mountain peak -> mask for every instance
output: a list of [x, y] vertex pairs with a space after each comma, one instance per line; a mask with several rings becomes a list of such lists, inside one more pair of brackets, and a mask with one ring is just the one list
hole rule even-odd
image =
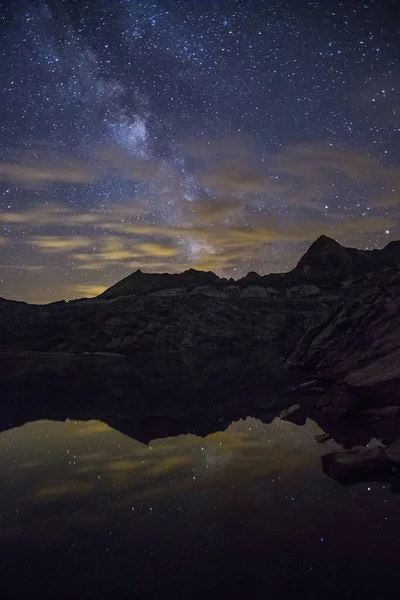
[[400, 257], [400, 242], [399, 240], [396, 240], [389, 242], [381, 251], [382, 254], [386, 256]]
[[207, 271], [197, 270], [193, 268], [190, 268], [181, 273], [181, 276], [195, 278], [195, 279], [204, 280], [211, 280], [215, 281], [219, 280], [219, 278], [216, 274], [211, 271]]
[[188, 274], [193, 274], [204, 273], [204, 271], [197, 270], [193, 268], [189, 268], [182, 273], [183, 275]]
[[352, 257], [347, 249], [340, 244], [335, 240], [325, 235], [321, 235], [309, 248], [305, 254], [300, 259], [296, 267], [290, 272], [293, 278], [314, 283], [333, 283], [344, 279], [351, 274], [354, 266]]
[[258, 274], [258, 273], [254, 271], [251, 271], [247, 273], [243, 278], [244, 281], [258, 281], [263, 278], [262, 277], [262, 276]]
[[336, 240], [325, 235], [320, 235], [311, 245], [308, 250], [307, 254], [311, 252], [344, 249]]

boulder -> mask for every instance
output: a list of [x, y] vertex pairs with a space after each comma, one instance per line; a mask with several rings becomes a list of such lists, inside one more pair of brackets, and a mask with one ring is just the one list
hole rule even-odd
[[300, 294], [307, 296], [312, 296], [321, 294], [321, 290], [318, 286], [311, 284], [306, 284], [301, 286], [300, 287]]
[[254, 285], [250, 285], [241, 292], [240, 297], [242, 298], [249, 297], [247, 298], [254, 297], [268, 297], [271, 295], [270, 294], [267, 290], [267, 289], [261, 286]]
[[170, 298], [183, 297], [185, 296], [187, 292], [186, 288], [174, 288], [168, 289], [168, 288], [149, 293], [149, 296], [164, 298]]
[[324, 443], [332, 438], [332, 434], [330, 433], [323, 433], [315, 436], [315, 440], [319, 443]]
[[375, 477], [379, 479], [380, 475], [390, 470], [390, 463], [386, 456], [384, 447], [367, 448], [363, 447], [356, 447], [349, 450], [339, 451], [326, 454], [322, 458], [323, 469], [325, 473], [334, 479], [344, 484], [373, 479]]
[[398, 439], [387, 447], [385, 451], [385, 455], [387, 459], [397, 467], [400, 467], [400, 439]]
[[300, 408], [300, 404], [295, 404], [281, 411], [280, 415], [280, 419], [284, 420], [295, 412], [299, 410]]
[[196, 287], [189, 292], [189, 295], [194, 296], [194, 295], [205, 296], [220, 298], [225, 298], [229, 295], [222, 289], [217, 288], [210, 286], [200, 286]]
[[382, 406], [384, 407], [373, 408], [365, 410], [360, 411], [360, 416], [364, 417], [368, 419], [393, 419], [400, 416], [400, 406]]

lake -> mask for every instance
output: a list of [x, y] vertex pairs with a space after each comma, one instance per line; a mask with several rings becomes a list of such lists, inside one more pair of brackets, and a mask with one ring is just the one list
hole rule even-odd
[[346, 599], [394, 597], [400, 583], [400, 497], [390, 492], [388, 484], [368, 483], [344, 487], [322, 473], [320, 456], [339, 447], [332, 441], [319, 445], [314, 438], [322, 430], [310, 419], [303, 427], [276, 418], [268, 425], [253, 417], [232, 422], [226, 429], [201, 437], [187, 433], [153, 440], [146, 445], [97, 420], [79, 421], [35, 421], [0, 433], [0, 541], [2, 549], [1, 580], [7, 598], [183, 598], [335, 598]]

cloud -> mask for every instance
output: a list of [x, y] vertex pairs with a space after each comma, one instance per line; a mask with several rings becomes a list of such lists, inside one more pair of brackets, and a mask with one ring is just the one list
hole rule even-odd
[[243, 165], [230, 164], [228, 165], [223, 165], [211, 171], [202, 174], [199, 179], [201, 185], [206, 188], [218, 189], [224, 193], [248, 193], [262, 191], [266, 186], [266, 178], [259, 173]]
[[43, 203], [39, 204], [33, 208], [26, 209], [19, 212], [13, 212], [9, 211], [0, 213], [0, 223], [17, 226], [20, 225], [28, 225], [32, 227], [42, 227], [48, 225], [55, 225], [67, 227], [86, 226], [90, 225], [107, 228], [107, 220], [113, 217], [119, 221], [129, 221], [133, 218], [135, 218], [143, 212], [143, 208], [127, 200], [128, 204], [115, 203], [108, 210], [101, 210], [96, 208], [92, 208], [87, 212], [58, 203]]
[[271, 158], [269, 162], [271, 169], [275, 176], [267, 182], [267, 189], [276, 194], [282, 202], [316, 210], [322, 210], [326, 204], [343, 205], [349, 196], [362, 193], [364, 197], [369, 197], [371, 204], [378, 207], [398, 205], [393, 199], [392, 194], [400, 195], [400, 166], [385, 164], [369, 153], [358, 148], [344, 147], [326, 142], [304, 142], [289, 147]]
[[359, 150], [338, 146], [324, 142], [308, 143], [304, 142], [290, 147], [275, 157], [276, 169], [281, 173], [302, 180], [319, 179], [325, 175], [340, 174], [347, 176], [351, 181], [363, 183], [373, 181], [381, 167], [376, 159], [366, 153]]
[[245, 206], [239, 200], [228, 197], [214, 196], [184, 203], [182, 218], [191, 222], [200, 224], [205, 223], [217, 223], [240, 216], [244, 212]]
[[275, 203], [302, 208], [312, 211], [323, 212], [326, 205], [337, 206], [344, 204], [349, 194], [362, 194], [370, 199], [371, 204], [377, 197], [376, 206], [383, 206], [386, 197], [392, 206], [394, 202], [389, 193], [391, 189], [400, 192], [400, 166], [385, 164], [372, 154], [361, 149], [343, 146], [323, 141], [296, 143], [260, 160], [256, 158], [256, 151], [248, 145], [242, 154], [235, 148], [216, 142], [218, 150], [214, 149], [208, 139], [193, 142], [195, 150], [200, 144], [200, 150], [197, 155], [200, 159], [198, 182], [203, 188], [216, 191], [230, 200], [246, 205], [249, 195], [254, 195], [253, 202], [267, 206]]
[[63, 482], [45, 486], [35, 490], [33, 494], [35, 499], [46, 500], [52, 502], [56, 499], [65, 497], [66, 496], [80, 496], [85, 495], [93, 491], [93, 485], [89, 482], [80, 481], [74, 480], [76, 481]]
[[[107, 286], [103, 286], [95, 283], [88, 283], [86, 284], [79, 284], [72, 286], [72, 290], [73, 294], [80, 296], [87, 297], [95, 297], [99, 295], [107, 289]], [[86, 431], [85, 434], [86, 436]]]
[[176, 180], [176, 174], [172, 168], [162, 161], [139, 159], [126, 151], [114, 146], [104, 145], [94, 151], [94, 155], [101, 163], [103, 168], [125, 179], [132, 180], [142, 180], [160, 184], [173, 184]]
[[0, 213], [0, 222], [10, 224], [28, 224], [32, 226], [39, 226], [52, 223], [59, 224], [71, 211], [67, 207], [56, 204], [43, 204], [36, 208], [26, 210], [19, 212], [4, 212]]
[[[208, 143], [193, 156], [193, 175], [190, 180], [175, 167], [166, 167], [163, 161], [135, 159], [125, 152], [104, 146], [96, 157], [98, 174], [148, 182], [146, 196], [113, 198], [107, 205], [86, 209], [57, 202], [33, 204], [35, 193], [30, 199], [30, 208], [2, 210], [0, 221], [8, 235], [0, 238], [3, 267], [9, 264], [11, 284], [4, 283], [8, 295], [10, 289], [23, 300], [26, 296], [18, 269], [16, 257], [34, 273], [36, 292], [28, 292], [33, 300], [66, 297], [96, 295], [105, 289], [101, 282], [118, 280], [138, 268], [151, 272], [179, 272], [191, 267], [214, 271], [229, 276], [242, 274], [251, 268], [262, 272], [287, 270], [310, 243], [323, 233], [348, 246], [371, 246], [371, 240], [388, 241], [387, 229], [392, 239], [399, 233], [399, 222], [384, 207], [398, 208], [400, 195], [400, 167], [383, 163], [361, 149], [346, 148], [324, 142], [298, 143], [260, 160], [256, 159], [254, 148], [244, 142], [237, 146], [221, 143], [211, 149]], [[57, 283], [57, 289], [48, 292], [49, 268], [70, 273], [68, 281]], [[353, 205], [356, 196], [363, 199], [359, 210], [365, 217], [347, 216], [345, 207]], [[36, 172], [31, 181], [43, 181], [44, 175]]]
[[[10, 238], [9, 244], [31, 245], [36, 251], [35, 262], [41, 261], [40, 255], [49, 253], [77, 261], [76, 268], [82, 270], [94, 270], [119, 265], [125, 268], [132, 266], [154, 270], [156, 265], [165, 271], [177, 270], [182, 267], [205, 265], [217, 269], [239, 268], [242, 262], [249, 262], [271, 244], [311, 242], [323, 233], [339, 240], [359, 242], [363, 235], [386, 230], [396, 231], [399, 225], [397, 221], [386, 216], [371, 214], [358, 218], [344, 218], [339, 214], [331, 214], [327, 217], [310, 218], [287, 221], [248, 210], [252, 200], [246, 203], [241, 199], [223, 196], [215, 196], [188, 202], [184, 206], [181, 223], [173, 226], [164, 226], [147, 222], [145, 213], [138, 219], [138, 208], [135, 204], [112, 206], [106, 214], [95, 211], [84, 213], [57, 204], [40, 206], [21, 213], [4, 213], [7, 225], [17, 228], [24, 226], [24, 240]], [[58, 235], [49, 235], [55, 223], [67, 229]], [[49, 224], [49, 234], [42, 228]], [[77, 225], [83, 226], [78, 235]]]
[[173, 247], [166, 244], [156, 243], [140, 243], [136, 245], [136, 250], [146, 256], [150, 256], [158, 258], [163, 257], [171, 257], [179, 255], [179, 250]]
[[111, 263], [126, 264], [132, 264], [132, 261], [141, 266], [146, 265], [153, 267], [155, 262], [161, 266], [165, 266], [165, 262], [159, 262], [179, 255], [179, 249], [174, 246], [169, 239], [164, 242], [144, 241], [140, 242], [131, 239], [114, 237], [111, 241], [106, 237], [102, 237], [97, 240], [96, 248], [84, 253], [74, 253], [73, 258], [79, 261], [81, 269], [100, 269]]
[[128, 250], [121, 249], [119, 250], [105, 250], [97, 252], [93, 252], [85, 254], [79, 253], [74, 254], [73, 257], [78, 260], [85, 262], [92, 263], [96, 260], [102, 263], [113, 262], [122, 262], [136, 258], [140, 255], [137, 252]]
[[18, 212], [4, 212], [0, 213], [0, 222], [12, 225], [29, 225], [33, 227], [54, 224], [58, 225], [62, 224], [79, 222], [80, 217], [84, 217], [85, 222], [90, 221], [93, 215], [86, 213], [85, 214], [79, 213], [66, 206], [59, 203], [42, 203], [34, 208], [28, 209]]
[[33, 236], [29, 241], [32, 245], [41, 250], [53, 252], [61, 252], [74, 250], [88, 247], [93, 244], [93, 240], [89, 237], [69, 236]]
[[10, 264], [0, 264], [0, 268], [10, 270], [24, 271], [31, 272], [36, 272], [45, 269], [45, 265], [32, 265]]
[[400, 205], [400, 190], [390, 190], [390, 191], [378, 195], [372, 199], [372, 204], [377, 207], [388, 207], [386, 208], [399, 207]]
[[364, 233], [398, 227], [398, 221], [386, 217], [368, 216], [357, 219], [323, 220], [314, 221], [308, 220], [295, 223], [281, 224], [269, 217], [263, 216], [257, 216], [245, 226], [231, 225], [225, 225], [218, 227], [196, 226], [166, 227], [136, 223], [125, 228], [129, 233], [137, 235], [177, 240], [194, 240], [216, 251], [226, 249], [230, 252], [239, 249], [246, 248], [249, 252], [252, 248], [261, 247], [269, 243], [289, 241], [301, 242], [312, 241], [321, 234], [329, 235], [339, 238], [347, 235], [349, 231], [357, 231]]
[[76, 159], [64, 157], [56, 157], [48, 156], [47, 159], [43, 159], [35, 160], [31, 159], [29, 163], [5, 162], [0, 163], [0, 180], [23, 185], [29, 187], [42, 189], [50, 183], [64, 183], [83, 184], [90, 183], [99, 178], [100, 174], [98, 167], [81, 162]]

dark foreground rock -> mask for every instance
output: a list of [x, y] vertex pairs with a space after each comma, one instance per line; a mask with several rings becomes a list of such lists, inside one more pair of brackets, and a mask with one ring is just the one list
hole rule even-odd
[[351, 450], [328, 453], [322, 457], [323, 470], [328, 475], [343, 484], [350, 484], [360, 482], [368, 482], [377, 481], [390, 483], [393, 491], [400, 492], [400, 439], [387, 446], [378, 446], [370, 448], [360, 447], [351, 448]]
[[373, 448], [356, 447], [350, 450], [331, 453], [326, 454], [322, 457], [323, 469], [329, 476], [344, 484], [353, 483], [360, 481], [370, 481], [376, 477], [381, 481], [381, 477], [391, 472], [390, 462], [386, 459], [384, 448], [380, 446]]

